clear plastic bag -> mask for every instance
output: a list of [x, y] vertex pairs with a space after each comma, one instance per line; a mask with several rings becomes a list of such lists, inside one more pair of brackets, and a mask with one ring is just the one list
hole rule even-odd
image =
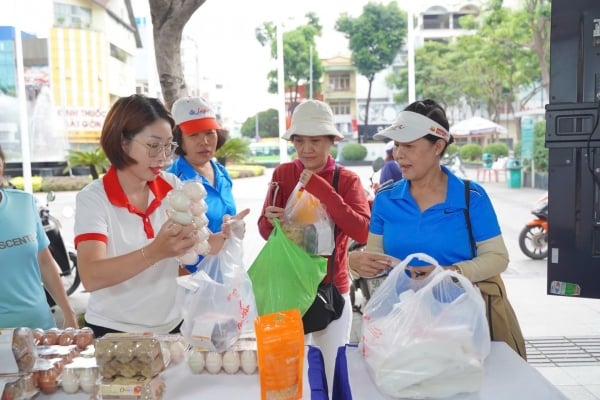
[[287, 201], [281, 223], [282, 228], [288, 238], [306, 250], [309, 254], [324, 255], [331, 255], [334, 249], [334, 224], [320, 200], [305, 190], [302, 184], [298, 183]]
[[[474, 392], [479, 390], [483, 377], [483, 363], [490, 350], [490, 339], [483, 301], [479, 292], [467, 278], [453, 271], [442, 269], [434, 259], [423, 253], [416, 253], [410, 255], [394, 269], [365, 306], [360, 347], [370, 375], [378, 389], [391, 397], [414, 398], [439, 398], [451, 396], [458, 393]], [[405, 268], [414, 257], [438, 266], [425, 280], [413, 280], [404, 273]]]
[[237, 341], [242, 332], [254, 332], [254, 319], [257, 315], [257, 309], [251, 281], [243, 265], [243, 247], [241, 238], [234, 234], [226, 241], [219, 254], [206, 256], [198, 266], [198, 271], [191, 275], [179, 277], [178, 282], [185, 290], [183, 308], [183, 323], [181, 327], [181, 331], [185, 338], [193, 345], [201, 347], [211, 351], [224, 351]]

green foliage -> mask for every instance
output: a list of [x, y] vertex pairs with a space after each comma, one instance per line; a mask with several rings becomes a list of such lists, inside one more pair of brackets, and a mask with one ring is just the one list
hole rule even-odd
[[69, 149], [67, 157], [67, 167], [65, 168], [65, 172], [70, 170], [72, 168], [80, 166], [85, 166], [89, 167], [92, 179], [97, 179], [101, 173], [109, 168], [110, 164], [104, 152], [99, 146], [90, 150], [79, 150]]
[[[39, 192], [42, 186], [42, 177], [38, 176], [32, 176], [32, 188], [33, 192]], [[10, 179], [10, 183], [16, 187], [17, 189], [24, 190], [24, 178], [22, 177], [15, 177]]]
[[225, 166], [227, 162], [236, 163], [240, 163], [244, 161], [249, 156], [250, 152], [249, 146], [250, 142], [248, 139], [242, 138], [231, 138], [224, 143], [222, 147], [218, 149], [215, 153], [215, 157]]
[[392, 1], [386, 5], [369, 2], [363, 8], [363, 13], [359, 17], [354, 18], [345, 13], [340, 16], [336, 22], [335, 29], [344, 34], [349, 41], [349, 48], [352, 53], [352, 62], [360, 74], [367, 78], [369, 87], [364, 125], [368, 125], [368, 115], [371, 92], [371, 86], [376, 74], [391, 65], [404, 44], [407, 32], [407, 18], [406, 13], [399, 9], [396, 2]]
[[241, 133], [243, 137], [255, 138], [256, 132], [256, 121], [258, 118], [258, 130], [261, 138], [274, 137], [279, 137], [279, 118], [278, 111], [272, 108], [265, 111], [259, 112], [256, 116], [248, 118], [241, 126]]
[[453, 143], [447, 146], [445, 153], [447, 155], [453, 155], [459, 153], [459, 149], [460, 150], [457, 144]]
[[342, 148], [342, 156], [344, 160], [351, 161], [357, 161], [364, 160], [368, 152], [366, 147], [361, 144], [357, 143], [350, 143]]
[[338, 151], [337, 146], [332, 146], [330, 149], [330, 153], [333, 158], [336, 159], [337, 159], [337, 157]]
[[460, 156], [462, 160], [467, 161], [472, 161], [480, 159], [483, 153], [482, 148], [479, 144], [473, 143], [468, 143], [460, 146]]
[[499, 157], [503, 157], [508, 156], [509, 152], [509, 148], [508, 147], [505, 143], [499, 142], [494, 142], [496, 143], [491, 143], [487, 145], [483, 148], [483, 153], [489, 153], [494, 155], [494, 159], [498, 159]]

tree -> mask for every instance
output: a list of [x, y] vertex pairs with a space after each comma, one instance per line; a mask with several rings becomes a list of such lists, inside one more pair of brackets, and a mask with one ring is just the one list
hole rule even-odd
[[[248, 118], [241, 126], [241, 133], [243, 137], [256, 138], [256, 129], [258, 125], [258, 132], [260, 137], [279, 137], [279, 118], [278, 111], [272, 108], [265, 111], [259, 112], [256, 116]], [[258, 120], [258, 124], [256, 123], [257, 118]]]
[[169, 110], [175, 100], [188, 94], [183, 72], [181, 57], [181, 40], [184, 27], [197, 9], [204, 4], [206, 0], [149, 0], [153, 29], [156, 64], [165, 105]]
[[[310, 84], [311, 72], [311, 48], [312, 50], [312, 85], [315, 93], [320, 92], [320, 80], [323, 72], [323, 68], [316, 48], [315, 37], [320, 36], [323, 30], [316, 13], [310, 12], [306, 14], [307, 24], [299, 26], [293, 30], [283, 33], [283, 48], [285, 89], [291, 96], [290, 106], [288, 112], [290, 116], [299, 102], [302, 85]], [[277, 60], [277, 54], [276, 25], [272, 22], [264, 22], [261, 27], [256, 28], [255, 32], [256, 38], [262, 46], [270, 45], [271, 59]], [[273, 70], [268, 73], [269, 86], [268, 91], [272, 93], [277, 93], [277, 70]]]
[[344, 34], [349, 41], [349, 48], [352, 53], [352, 61], [359, 73], [367, 78], [369, 84], [366, 105], [364, 125], [368, 125], [369, 108], [371, 97], [372, 84], [376, 74], [391, 65], [404, 44], [407, 32], [407, 15], [399, 9], [396, 2], [392, 1], [386, 5], [378, 4], [370, 2], [364, 6], [362, 14], [354, 19], [344, 12], [336, 22], [335, 29]]
[[248, 139], [242, 138], [231, 138], [224, 143], [215, 153], [215, 156], [222, 165], [226, 165], [227, 162], [236, 163], [240, 163], [246, 160], [246, 159], [250, 153], [249, 143]]

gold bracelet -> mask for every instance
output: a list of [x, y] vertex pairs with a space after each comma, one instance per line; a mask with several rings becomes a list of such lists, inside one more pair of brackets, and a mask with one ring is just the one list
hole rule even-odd
[[146, 255], [144, 250], [146, 246], [143, 246], [140, 250], [142, 255], [144, 259], [148, 265], [149, 266], [153, 266], [154, 264], [155, 263], [150, 263], [148, 257]]

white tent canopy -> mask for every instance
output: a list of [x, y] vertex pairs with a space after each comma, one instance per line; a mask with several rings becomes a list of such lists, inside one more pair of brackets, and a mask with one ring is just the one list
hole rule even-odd
[[468, 135], [478, 135], [492, 133], [506, 134], [507, 130], [506, 128], [490, 120], [477, 116], [458, 122], [450, 127], [450, 133], [457, 136]]

